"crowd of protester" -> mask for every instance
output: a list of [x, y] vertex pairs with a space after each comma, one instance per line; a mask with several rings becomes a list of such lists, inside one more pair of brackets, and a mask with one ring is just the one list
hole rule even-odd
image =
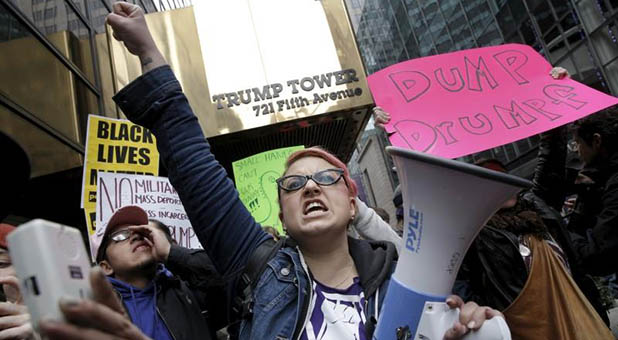
[[[272, 227], [259, 225], [245, 208], [223, 167], [217, 162], [179, 84], [154, 43], [138, 5], [117, 2], [107, 20], [119, 40], [141, 60], [143, 75], [122, 89], [113, 99], [130, 120], [151, 130], [157, 138], [158, 151], [204, 250], [187, 249], [176, 244], [165, 224], [151, 219], [139, 205], [119, 208], [109, 220], [100, 244], [93, 245], [97, 264], [89, 274], [94, 296], [90, 299], [63, 298], [59, 303], [66, 320], [42, 320], [39, 331], [48, 339], [318, 339], [371, 339], [382, 310], [382, 303], [397, 261], [403, 226], [403, 209], [400, 189], [392, 200], [398, 212], [392, 228], [383, 209], [369, 207], [357, 197], [357, 188], [344, 163], [325, 150], [314, 147], [295, 152], [288, 158], [283, 176], [277, 180], [281, 219], [286, 235], [281, 235]], [[532, 188], [513, 197], [485, 224], [464, 259], [447, 306], [462, 309], [459, 318], [445, 334], [444, 339], [457, 339], [481, 327], [486, 319], [503, 315], [515, 339], [613, 339], [606, 310], [618, 295], [609, 285], [610, 302], [599, 294], [599, 284], [615, 284], [618, 264], [618, 108], [611, 107], [566, 126], [542, 133]], [[0, 223], [0, 283], [3, 287], [0, 305], [0, 339], [35, 339], [40, 336], [33, 330], [7, 250], [6, 237], [15, 227]], [[28, 157], [2, 133], [0, 139], [17, 162], [12, 179], [29, 172]], [[496, 159], [484, 159], [476, 165], [496, 171], [507, 172], [506, 166]], [[568, 150], [576, 152], [582, 164], [570, 170], [566, 167]], [[387, 123], [390, 115], [377, 107], [374, 116], [378, 126]], [[1, 204], [0, 221], [10, 212], [10, 202]], [[551, 75], [557, 78], [568, 76], [567, 70], [556, 68]], [[23, 181], [5, 190], [10, 196]]]

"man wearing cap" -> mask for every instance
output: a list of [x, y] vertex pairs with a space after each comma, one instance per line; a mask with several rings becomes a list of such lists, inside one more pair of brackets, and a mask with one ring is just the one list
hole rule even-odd
[[151, 233], [156, 232], [156, 228], [147, 226], [149, 222], [147, 214], [144, 210], [136, 206], [126, 206], [116, 211], [110, 219], [103, 233], [94, 239], [93, 252], [98, 263], [120, 297], [131, 320], [143, 333], [155, 340], [208, 339], [214, 338], [213, 333], [202, 314], [201, 306], [206, 305], [198, 301], [199, 294], [194, 294], [186, 282], [173, 275], [160, 261], [155, 251], [154, 238]]

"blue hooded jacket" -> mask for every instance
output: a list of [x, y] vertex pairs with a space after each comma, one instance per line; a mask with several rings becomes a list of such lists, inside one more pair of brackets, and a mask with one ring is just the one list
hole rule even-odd
[[174, 340], [160, 314], [157, 309], [157, 295], [158, 291], [157, 280], [160, 276], [169, 276], [173, 275], [161, 265], [158, 270], [154, 280], [151, 281], [143, 290], [126, 283], [110, 277], [108, 277], [114, 288], [120, 295], [127, 311], [133, 323], [146, 335], [155, 340]]

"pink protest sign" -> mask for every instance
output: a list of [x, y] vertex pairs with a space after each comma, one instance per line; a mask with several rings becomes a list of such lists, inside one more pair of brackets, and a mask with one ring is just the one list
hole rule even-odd
[[610, 106], [618, 103], [618, 99], [595, 90], [570, 79], [555, 80], [549, 74], [552, 66], [528, 45], [508, 44], [500, 46], [475, 49], [416, 59], [394, 65], [372, 74], [368, 79], [376, 104], [391, 114], [392, 120], [386, 127], [393, 145], [451, 158], [459, 157], [516, 141], [568, 123]]

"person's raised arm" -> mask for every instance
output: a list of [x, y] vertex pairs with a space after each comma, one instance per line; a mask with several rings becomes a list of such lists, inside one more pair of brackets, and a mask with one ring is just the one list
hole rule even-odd
[[[539, 148], [537, 157], [538, 161], [534, 172], [532, 192], [552, 208], [560, 211], [564, 202], [566, 182], [566, 171], [565, 167], [567, 150], [566, 126], [562, 126], [540, 134]], [[554, 67], [550, 73], [551, 77], [555, 79], [564, 79], [570, 76], [566, 69], [559, 67]]]
[[246, 209], [240, 200], [237, 192], [223, 167], [217, 162], [203, 133], [196, 117], [193, 113], [179, 83], [156, 49], [143, 17], [143, 12], [138, 6], [126, 3], [116, 3], [107, 21], [117, 33], [116, 38], [121, 39], [132, 53], [139, 53], [139, 57], [144, 62], [149, 56], [153, 61], [144, 66], [145, 73], [122, 89], [114, 98], [116, 102], [128, 118], [134, 122], [148, 128], [156, 137], [157, 145], [162, 161], [168, 170], [169, 180], [177, 191], [200, 242], [209, 255], [218, 271], [224, 276], [241, 270], [256, 246], [268, 238]]
[[396, 246], [398, 253], [402, 243], [401, 238], [375, 211], [369, 207], [357, 197], [356, 200], [356, 207], [357, 213], [352, 223], [360, 235], [365, 239], [377, 241], [388, 241], [393, 243]]
[[167, 64], [167, 63], [155, 44], [146, 24], [144, 14], [140, 7], [126, 2], [118, 2], [113, 4], [113, 11], [107, 16], [106, 21], [113, 29], [113, 34], [114, 38], [124, 43], [128, 50], [139, 58], [143, 74], [151, 70]]

